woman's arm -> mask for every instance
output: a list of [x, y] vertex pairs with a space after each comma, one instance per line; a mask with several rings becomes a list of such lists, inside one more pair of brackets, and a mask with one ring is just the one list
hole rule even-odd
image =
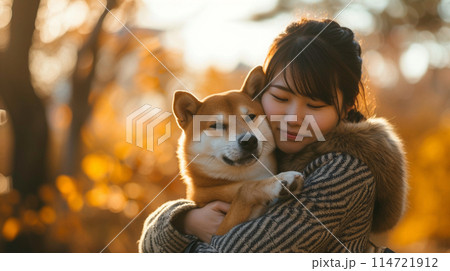
[[[306, 175], [304, 190], [300, 195], [296, 195], [299, 201], [294, 198], [280, 201], [269, 209], [267, 213], [258, 218], [239, 225], [223, 236], [213, 236], [210, 244], [201, 242], [194, 236], [185, 235], [176, 230], [169, 221], [182, 210], [196, 208], [191, 201], [177, 201], [164, 204], [147, 219], [141, 239], [140, 251], [149, 252], [182, 252], [191, 241], [198, 241], [193, 250], [197, 252], [301, 252], [344, 251], [348, 249], [353, 252], [363, 251], [366, 245], [372, 215], [374, 195], [374, 184], [372, 175], [367, 166], [360, 161], [346, 154], [329, 153], [320, 157], [311, 163], [314, 169]], [[315, 218], [307, 211], [305, 207], [313, 213], [320, 221]], [[325, 227], [333, 233], [332, 236]]]
[[[344, 252], [348, 250], [352, 252], [363, 252], [366, 246], [370, 229], [374, 198], [374, 183], [372, 175], [367, 166], [360, 161], [346, 154], [330, 153], [318, 158], [311, 164], [317, 167], [306, 176], [304, 191], [300, 195], [296, 195], [299, 201], [294, 198], [282, 201], [271, 207], [266, 214], [258, 218], [239, 225], [223, 236], [213, 236], [210, 244], [200, 242], [194, 247], [194, 252]], [[333, 235], [328, 232], [325, 227], [333, 233]], [[305, 207], [313, 213], [307, 211]]]
[[156, 210], [145, 220], [142, 234], [139, 243], [139, 252], [183, 252], [190, 242], [197, 239], [195, 236], [183, 234], [180, 230], [178, 224], [176, 227], [173, 222], [179, 224], [179, 219], [185, 215], [187, 211], [194, 209], [196, 206], [194, 202], [187, 200], [178, 200], [165, 203]]
[[201, 208], [196, 208], [195, 203], [187, 200], [179, 200], [166, 203], [152, 213], [147, 219], [144, 224], [144, 228], [139, 245], [139, 252], [182, 252], [191, 241], [198, 239], [201, 241], [209, 243], [212, 236], [217, 230], [229, 209], [230, 204], [218, 201], [212, 202]]

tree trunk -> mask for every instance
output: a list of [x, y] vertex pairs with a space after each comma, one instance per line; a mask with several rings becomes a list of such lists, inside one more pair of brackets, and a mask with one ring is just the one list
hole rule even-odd
[[[81, 157], [80, 153], [81, 149], [80, 134], [82, 128], [91, 113], [91, 107], [89, 104], [88, 99], [91, 92], [93, 82], [95, 78], [95, 69], [98, 58], [98, 54], [99, 38], [104, 20], [109, 10], [113, 8], [116, 4], [117, 0], [107, 0], [107, 7], [100, 17], [86, 42], [78, 52], [77, 62], [72, 77], [72, 95], [70, 105], [72, 112], [72, 121], [68, 138], [64, 163], [63, 168], [63, 172], [69, 175], [73, 175], [79, 170], [80, 166]], [[86, 62], [90, 63], [86, 70], [83, 64]]]
[[[10, 42], [6, 49], [0, 56], [0, 94], [3, 99], [12, 124], [14, 139], [14, 147], [12, 169], [12, 186], [20, 193], [22, 200], [19, 207], [36, 210], [41, 206], [37, 195], [39, 187], [46, 181], [48, 134], [48, 129], [44, 104], [36, 94], [32, 85], [29, 67], [29, 51], [32, 44], [32, 39], [35, 28], [35, 21], [40, 2], [39, 0], [15, 0], [12, 7], [12, 17], [10, 25]], [[20, 252], [37, 251], [43, 245], [39, 243], [40, 237], [29, 233], [23, 233], [7, 246], [6, 250]]]

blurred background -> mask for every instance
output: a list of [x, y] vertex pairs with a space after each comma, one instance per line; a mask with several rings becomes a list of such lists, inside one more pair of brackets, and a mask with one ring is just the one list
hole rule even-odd
[[[137, 252], [137, 243], [144, 219], [156, 208], [166, 201], [184, 197], [184, 186], [178, 177], [149, 205], [156, 195], [177, 175], [176, 143], [180, 132], [172, 116], [155, 128], [155, 138], [166, 133], [167, 124], [171, 122], [169, 139], [159, 145], [155, 143], [152, 151], [137, 146], [126, 142], [126, 117], [146, 103], [171, 113], [172, 93], [178, 89], [188, 89], [201, 98], [213, 93], [240, 87], [247, 73], [253, 66], [262, 64], [271, 42], [291, 21], [305, 17], [318, 19], [335, 17], [350, 1], [314, 0], [189, 0], [0, 0], [0, 252], [100, 252], [144, 207], [149, 206], [104, 250], [108, 252]], [[355, 31], [362, 45], [365, 81], [376, 107], [375, 113], [390, 120], [404, 140], [408, 157], [410, 190], [407, 212], [401, 222], [389, 235], [389, 246], [397, 252], [450, 252], [450, 88], [450, 0], [355, 0], [338, 16], [337, 21]]]

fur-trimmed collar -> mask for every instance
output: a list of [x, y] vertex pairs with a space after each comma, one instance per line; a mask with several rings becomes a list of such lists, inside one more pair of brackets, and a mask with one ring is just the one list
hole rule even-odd
[[294, 170], [301, 171], [312, 161], [321, 155], [331, 152], [345, 152], [363, 161], [370, 169], [374, 177], [376, 184], [376, 196], [373, 217], [372, 228], [372, 232], [377, 233], [386, 231], [394, 227], [401, 217], [404, 211], [406, 203], [406, 196], [408, 188], [407, 179], [405, 155], [402, 142], [395, 133], [392, 127], [385, 119], [379, 118], [373, 118], [356, 123], [342, 122], [332, 131], [326, 135], [326, 141], [312, 143], [307, 146], [299, 153], [281, 156], [279, 162], [279, 171]]

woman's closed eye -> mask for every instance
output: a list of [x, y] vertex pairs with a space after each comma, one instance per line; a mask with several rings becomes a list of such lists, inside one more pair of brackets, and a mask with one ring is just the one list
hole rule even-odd
[[271, 94], [275, 99], [281, 102], [285, 102], [289, 100], [286, 98], [281, 97], [277, 95]]
[[313, 109], [319, 109], [324, 107], [327, 105], [321, 104], [316, 104], [318, 105], [314, 104], [307, 104], [307, 106]]

